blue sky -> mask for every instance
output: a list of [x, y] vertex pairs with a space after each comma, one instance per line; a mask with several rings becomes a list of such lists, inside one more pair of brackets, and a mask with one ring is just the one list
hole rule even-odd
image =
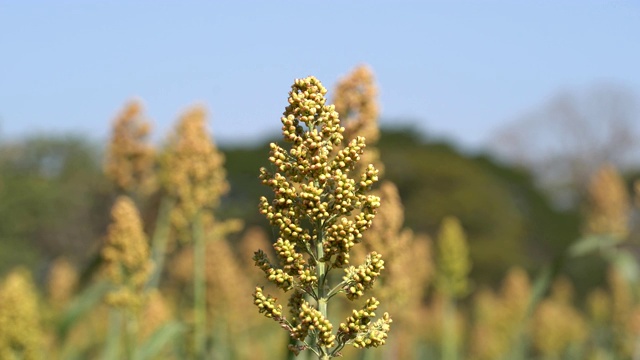
[[0, 137], [9, 138], [34, 133], [80, 133], [101, 141], [107, 137], [111, 120], [127, 100], [136, 96], [144, 101], [146, 112], [155, 124], [155, 138], [162, 139], [182, 110], [195, 103], [205, 104], [211, 112], [211, 130], [218, 141], [226, 143], [253, 141], [278, 132], [290, 85], [294, 79], [315, 74], [330, 90], [337, 79], [362, 62], [372, 66], [380, 88], [383, 124], [413, 123], [425, 133], [445, 136], [469, 147], [482, 146], [500, 127], [543, 104], [558, 91], [581, 91], [600, 82], [623, 84], [640, 96], [640, 2], [471, 1], [407, 2], [350, 1], [302, 2], [264, 2], [74, 1], [42, 2], [0, 0]]

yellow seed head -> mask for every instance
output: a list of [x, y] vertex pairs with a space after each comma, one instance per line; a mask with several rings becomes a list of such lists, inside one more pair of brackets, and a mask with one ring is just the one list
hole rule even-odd
[[468, 291], [469, 285], [468, 278], [471, 268], [471, 264], [466, 236], [458, 219], [452, 217], [448, 217], [443, 220], [438, 237], [438, 248], [436, 284], [439, 290], [448, 295], [457, 298], [465, 295]]
[[202, 107], [195, 107], [185, 112], [179, 121], [175, 131], [171, 136], [162, 159], [162, 183], [166, 192], [176, 200], [176, 204], [171, 215], [171, 223], [178, 232], [184, 232], [192, 222], [196, 214], [203, 210], [208, 211], [217, 207], [221, 198], [229, 189], [224, 168], [224, 157], [214, 144], [206, 129], [206, 113]]
[[107, 149], [104, 170], [108, 178], [123, 192], [134, 192], [140, 190], [147, 193], [153, 190], [154, 174], [153, 170], [154, 162], [154, 149], [146, 142], [150, 131], [150, 124], [144, 119], [140, 102], [134, 100], [126, 104], [123, 110], [114, 121], [112, 133]]
[[585, 321], [581, 314], [576, 311], [574, 307], [569, 304], [556, 301], [552, 299], [548, 299], [541, 302], [534, 315], [532, 332], [533, 342], [536, 349], [546, 358], [556, 358], [566, 350], [571, 345], [577, 345], [583, 342], [587, 336], [587, 326]]
[[589, 206], [587, 210], [587, 220], [584, 231], [588, 234], [604, 234], [611, 235], [621, 238], [626, 237], [629, 231], [628, 226], [630, 203], [629, 196], [625, 184], [623, 180], [615, 168], [608, 164], [601, 167], [595, 174], [591, 180], [588, 190], [589, 198]]
[[75, 268], [64, 258], [59, 258], [54, 261], [48, 277], [47, 288], [49, 299], [54, 308], [59, 309], [66, 305], [73, 295], [78, 282], [78, 274]]
[[39, 314], [37, 295], [29, 273], [25, 270], [19, 269], [10, 273], [4, 280], [0, 288], [0, 359], [41, 359], [43, 355], [41, 351], [42, 341], [42, 333]]
[[377, 102], [377, 90], [373, 73], [371, 69], [365, 65], [360, 65], [354, 69], [351, 73], [339, 80], [335, 90], [334, 100], [335, 110], [339, 113], [345, 127], [345, 138], [350, 139], [356, 135], [365, 137], [370, 142], [375, 143], [379, 137], [379, 130], [377, 125], [379, 110]]
[[139, 214], [132, 200], [125, 196], [120, 196], [113, 207], [111, 215], [112, 221], [109, 227], [102, 254], [108, 279], [116, 286], [116, 290], [108, 296], [107, 301], [110, 305], [122, 307], [131, 307], [136, 308], [142, 304], [143, 292], [143, 287], [149, 276], [152, 268], [152, 263], [150, 259], [149, 246], [142, 225]]
[[[303, 340], [309, 335], [316, 339], [315, 348], [326, 355], [335, 344], [345, 345], [347, 341], [357, 347], [369, 347], [383, 345], [391, 320], [387, 313], [374, 323], [369, 321], [373, 310], [362, 309], [356, 320], [341, 328], [337, 336], [331, 332], [333, 327], [326, 317], [324, 302], [338, 292], [345, 292], [350, 300], [360, 298], [372, 285], [385, 267], [381, 255], [372, 250], [360, 266], [348, 266], [351, 262], [350, 253], [354, 246], [362, 242], [365, 232], [369, 230], [380, 206], [380, 198], [370, 193], [379, 176], [378, 170], [370, 163], [358, 169], [366, 146], [364, 137], [358, 135], [344, 144], [343, 128], [334, 106], [326, 103], [326, 88], [313, 76], [302, 79], [296, 79], [289, 93], [288, 104], [281, 118], [283, 139], [288, 143], [285, 147], [271, 142], [269, 160], [271, 166], [260, 170], [262, 183], [272, 189], [273, 195], [270, 199], [265, 196], [260, 199], [260, 210], [277, 232], [277, 238], [273, 246], [278, 265], [273, 265], [263, 250], [256, 251], [253, 258], [256, 265], [273, 285], [285, 291], [293, 290], [288, 302], [290, 319], [285, 319], [280, 305], [271, 297], [265, 296], [261, 287], [254, 294], [254, 303], [262, 314], [277, 321], [294, 339]], [[326, 294], [332, 286], [327, 271], [342, 267], [345, 272], [341, 286], [333, 287], [332, 295]], [[311, 305], [302, 295], [304, 291], [317, 300]], [[290, 350], [297, 352], [304, 349], [293, 345]]]

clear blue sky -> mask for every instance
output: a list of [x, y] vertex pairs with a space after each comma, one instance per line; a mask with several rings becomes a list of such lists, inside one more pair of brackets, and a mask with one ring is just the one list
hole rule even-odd
[[258, 1], [199, 2], [189, 1], [77, 1], [37, 2], [0, 0], [0, 138], [14, 137], [37, 132], [53, 133], [76, 132], [101, 140], [107, 137], [111, 120], [129, 97], [141, 97], [160, 140], [172, 126], [178, 114], [192, 103], [205, 103], [212, 115], [211, 129], [219, 142], [251, 141], [280, 130], [280, 119], [293, 78], [316, 75], [330, 90], [336, 80], [361, 62], [371, 65], [377, 75], [384, 124], [412, 121], [424, 132], [446, 136], [473, 147], [483, 144], [497, 128], [540, 105], [560, 90], [581, 90], [601, 81], [624, 84], [640, 96], [640, 2], [612, 1], [591, 2], [521, 1], [415, 2], [337, 1], [310, 2]]

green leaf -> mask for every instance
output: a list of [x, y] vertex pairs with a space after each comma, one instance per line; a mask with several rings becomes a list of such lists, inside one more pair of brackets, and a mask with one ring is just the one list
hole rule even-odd
[[172, 342], [182, 335], [186, 330], [186, 326], [180, 322], [174, 321], [166, 324], [158, 329], [142, 344], [138, 348], [135, 355], [135, 360], [143, 360], [150, 359], [159, 354], [165, 347], [168, 343]]
[[120, 310], [113, 308], [109, 310], [109, 326], [106, 340], [104, 346], [102, 354], [102, 360], [117, 360], [121, 358], [121, 333], [123, 321], [124, 320]]
[[587, 255], [597, 251], [600, 251], [604, 249], [609, 249], [613, 247], [620, 242], [612, 236], [604, 235], [590, 235], [582, 238], [578, 240], [573, 244], [572, 244], [568, 250], [569, 257], [578, 257]]
[[104, 282], [98, 282], [85, 289], [79, 296], [75, 298], [67, 308], [57, 325], [60, 337], [63, 342], [68, 333], [76, 323], [92, 310], [103, 298], [109, 288], [108, 284]]

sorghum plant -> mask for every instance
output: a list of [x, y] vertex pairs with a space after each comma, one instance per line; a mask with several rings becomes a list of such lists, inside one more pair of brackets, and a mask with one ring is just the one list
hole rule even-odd
[[522, 342], [523, 335], [527, 333], [529, 321], [528, 315], [532, 290], [530, 281], [526, 271], [518, 267], [510, 269], [502, 283], [499, 295], [488, 289], [483, 289], [474, 296], [475, 322], [471, 334], [471, 354], [474, 359], [498, 359], [521, 358], [525, 357], [522, 353], [525, 349]]
[[127, 103], [122, 111], [114, 121], [112, 133], [107, 149], [104, 170], [106, 175], [122, 193], [131, 194], [141, 191], [147, 193], [153, 189], [154, 176], [155, 150], [146, 142], [151, 128], [149, 122], [142, 116], [142, 106], [139, 101], [134, 100]]
[[145, 301], [146, 296], [144, 288], [152, 269], [149, 247], [142, 225], [137, 208], [131, 199], [125, 196], [120, 196], [114, 205], [112, 211], [112, 222], [109, 227], [105, 245], [102, 251], [102, 257], [105, 265], [104, 269], [108, 279], [114, 288], [107, 296], [106, 302], [120, 313], [124, 328], [123, 335], [127, 359], [133, 358], [135, 351], [135, 344], [138, 334], [137, 316]]
[[217, 148], [206, 128], [207, 122], [205, 109], [201, 107], [194, 107], [183, 115], [169, 141], [162, 163], [162, 182], [165, 191], [174, 202], [170, 214], [170, 221], [177, 236], [183, 243], [192, 242], [193, 248], [194, 328], [194, 357], [199, 358], [205, 357], [207, 337], [206, 302], [206, 255], [205, 230], [212, 227], [214, 220], [213, 211], [220, 204], [220, 197], [229, 190], [224, 167], [224, 156]]
[[62, 256], [54, 261], [49, 272], [46, 286], [49, 302], [53, 309], [60, 310], [64, 308], [69, 302], [74, 294], [78, 284], [79, 278], [78, 272], [70, 262]]
[[546, 359], [555, 359], [567, 354], [572, 348], [580, 348], [575, 345], [581, 345], [587, 337], [587, 325], [585, 320], [581, 314], [573, 307], [571, 303], [573, 295], [573, 287], [567, 278], [560, 278], [554, 283], [550, 296], [539, 304], [533, 316], [532, 337], [533, 344], [538, 353]]
[[[291, 145], [288, 150], [272, 142], [269, 160], [273, 169], [262, 168], [260, 177], [263, 183], [273, 189], [274, 196], [270, 202], [265, 196], [260, 199], [260, 210], [277, 230], [278, 234], [274, 247], [278, 262], [275, 266], [261, 249], [254, 254], [255, 264], [264, 271], [268, 280], [284, 291], [291, 293], [288, 303], [288, 317], [274, 297], [263, 293], [263, 287], [257, 287], [254, 293], [254, 303], [266, 317], [274, 319], [294, 338], [303, 343], [299, 346], [289, 346], [293, 352], [309, 349], [321, 359], [336, 357], [347, 343], [359, 348], [377, 347], [385, 343], [391, 320], [387, 312], [377, 321], [372, 320], [380, 302], [374, 298], [368, 298], [361, 310], [353, 310], [352, 315], [339, 325], [336, 333], [328, 315], [328, 301], [341, 292], [352, 301], [363, 296], [365, 291], [372, 287], [384, 266], [381, 255], [375, 252], [368, 254], [364, 263], [357, 266], [349, 265], [349, 251], [361, 241], [362, 235], [371, 225], [380, 204], [378, 196], [368, 194], [378, 178], [377, 170], [370, 164], [361, 174], [351, 175], [365, 148], [365, 138], [357, 137], [343, 147], [343, 128], [334, 106], [326, 104], [326, 89], [314, 76], [295, 80], [290, 92], [287, 106], [281, 119], [283, 139]], [[344, 268], [342, 282], [330, 285], [329, 271]]]
[[107, 303], [115, 307], [126, 309], [138, 309], [143, 305], [144, 291], [144, 285], [152, 269], [148, 244], [143, 228], [138, 211], [131, 199], [125, 196], [120, 196], [114, 205], [112, 211], [112, 222], [108, 229], [105, 246], [102, 250], [102, 254], [108, 279], [114, 285], [114, 289], [107, 297]]
[[[211, 214], [214, 209], [219, 205], [221, 196], [227, 193], [229, 188], [224, 167], [224, 156], [217, 148], [207, 130], [207, 121], [206, 112], [203, 107], [194, 107], [183, 114], [169, 140], [161, 161], [161, 176], [163, 187], [169, 197], [174, 198], [176, 202], [171, 212], [171, 223], [179, 239], [183, 242], [191, 242], [193, 236], [190, 232], [198, 217]], [[199, 221], [207, 222], [207, 218]]]
[[589, 204], [586, 216], [585, 233], [595, 235], [608, 235], [613, 237], [617, 240], [624, 240], [627, 236], [629, 232], [628, 225], [630, 210], [630, 203], [629, 196], [624, 181], [616, 169], [611, 164], [606, 164], [598, 169], [592, 178], [588, 186]]
[[468, 246], [465, 233], [458, 219], [453, 217], [446, 217], [442, 222], [438, 236], [437, 251], [437, 263], [436, 286], [438, 291], [443, 297], [442, 356], [445, 360], [457, 358], [460, 341], [455, 327], [456, 309], [456, 301], [469, 293], [469, 282], [468, 278], [471, 268]]
[[44, 354], [42, 353], [43, 337], [40, 321], [40, 315], [36, 290], [29, 273], [24, 269], [16, 269], [8, 275], [0, 286], [0, 359], [20, 359], [29, 360], [42, 359]]

